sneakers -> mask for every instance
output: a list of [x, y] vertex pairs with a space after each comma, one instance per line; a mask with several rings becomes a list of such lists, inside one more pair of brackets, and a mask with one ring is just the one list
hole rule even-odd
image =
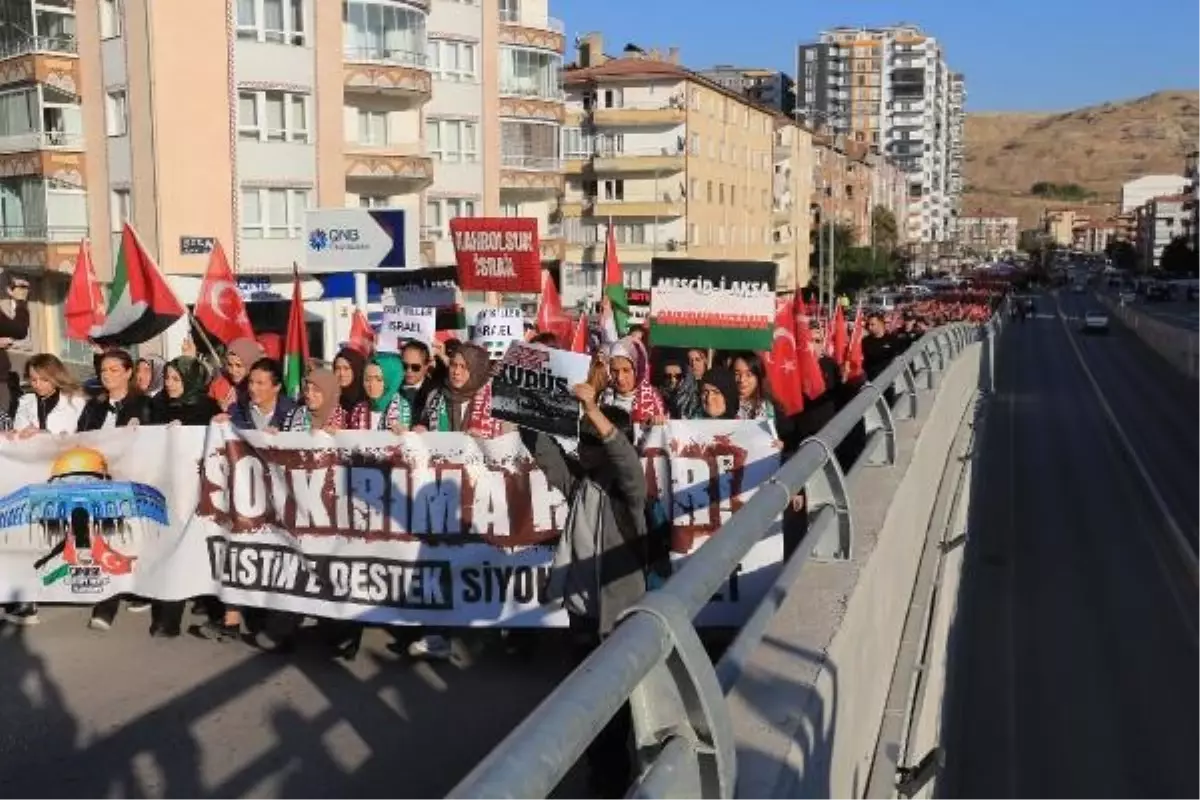
[[19, 626], [31, 626], [40, 623], [36, 604], [19, 603], [6, 606], [5, 611], [5, 616], [10, 623]]
[[430, 634], [422, 637], [412, 642], [407, 648], [407, 652], [410, 657], [418, 659], [441, 660], [448, 660], [452, 654], [451, 642], [445, 637], [437, 634]]
[[101, 632], [106, 632], [110, 630], [112, 625], [112, 621], [100, 616], [90, 616], [88, 624], [88, 628]]
[[143, 613], [151, 610], [152, 605], [151, 602], [143, 600], [132, 600], [127, 603], [127, 610], [132, 613]]
[[194, 634], [201, 638], [217, 642], [236, 641], [241, 639], [240, 625], [224, 625], [223, 623], [210, 620], [194, 628]]

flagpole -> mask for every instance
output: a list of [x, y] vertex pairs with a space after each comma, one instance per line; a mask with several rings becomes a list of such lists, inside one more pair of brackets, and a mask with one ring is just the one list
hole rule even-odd
[[195, 318], [191, 309], [188, 309], [188, 316], [192, 330], [200, 334], [202, 342], [214, 359], [214, 368], [219, 369], [222, 361], [221, 357], [205, 332], [201, 324]]

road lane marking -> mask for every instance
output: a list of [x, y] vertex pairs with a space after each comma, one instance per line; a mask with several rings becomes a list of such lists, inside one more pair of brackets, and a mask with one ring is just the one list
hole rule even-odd
[[[1164, 499], [1106, 398], [1068, 326], [1058, 296], [1055, 300], [1064, 333], [1108, 421], [1129, 457], [1163, 519], [1171, 535], [1171, 540], [1178, 550], [1189, 576], [1194, 584], [1200, 585], [1200, 576], [1198, 572], [1197, 557], [1182, 529], [1171, 513]], [[1156, 558], [1169, 581], [1170, 576], [1160, 558]]]

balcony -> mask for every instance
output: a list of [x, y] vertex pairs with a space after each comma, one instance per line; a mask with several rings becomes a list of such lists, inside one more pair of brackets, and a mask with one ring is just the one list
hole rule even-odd
[[500, 183], [501, 189], [559, 193], [563, 190], [564, 178], [561, 169], [562, 162], [556, 156], [539, 156], [523, 154], [502, 154]]
[[500, 24], [499, 39], [501, 44], [506, 44], [548, 50], [562, 54], [565, 49], [565, 27], [562, 21], [554, 17], [527, 12], [522, 9], [505, 8], [500, 10]]
[[579, 217], [584, 216], [603, 217], [643, 217], [647, 218], [680, 217], [686, 213], [686, 207], [682, 198], [663, 192], [662, 199], [656, 200], [652, 197], [643, 199], [601, 200], [589, 197], [578, 200], [564, 202], [561, 206], [561, 212], [564, 217]]
[[0, 86], [12, 84], [34, 82], [54, 87], [71, 96], [78, 96], [80, 83], [79, 64], [76, 54], [76, 40], [72, 37], [31, 37], [8, 42], [0, 49], [0, 62], [4, 62], [0, 69]]
[[664, 126], [671, 127], [685, 122], [687, 113], [683, 98], [677, 96], [664, 103], [626, 104], [620, 107], [596, 108], [592, 110], [592, 123], [598, 126], [642, 126], [647, 127]]
[[48, 149], [77, 150], [81, 151], [85, 145], [82, 134], [59, 131], [32, 131], [27, 133], [0, 137], [0, 154], [4, 154]]
[[[680, 239], [671, 238], [661, 240], [656, 243], [652, 241], [630, 242], [617, 242], [617, 251], [622, 258], [629, 256], [631, 261], [646, 261], [655, 256], [684, 256], [687, 252], [687, 241]], [[589, 243], [571, 242], [567, 244], [568, 260], [574, 263], [604, 263], [606, 245], [604, 241], [588, 242]]]
[[368, 180], [395, 181], [401, 182], [409, 190], [421, 189], [433, 181], [433, 159], [420, 152], [420, 146], [415, 144], [386, 146], [378, 147], [347, 142], [344, 160], [346, 177]]
[[0, 174], [6, 177], [39, 176], [58, 181], [76, 188], [86, 188], [86, 155], [80, 150], [39, 149], [16, 152], [0, 152]]
[[529, 120], [543, 120], [563, 124], [566, 116], [565, 95], [560, 92], [548, 92], [536, 90], [524, 85], [501, 86], [501, 97], [499, 101], [499, 116], [503, 118], [513, 118]]
[[59, 226], [14, 226], [0, 225], [0, 268], [37, 269], [67, 273], [72, 272], [80, 240], [88, 235], [87, 227]]
[[549, 223], [539, 237], [540, 257], [542, 261], [561, 261], [565, 259], [566, 253], [566, 244], [561, 223]]
[[349, 94], [380, 95], [397, 98], [417, 106], [430, 100], [432, 90], [432, 81], [426, 54], [380, 48], [346, 48], [344, 52], [343, 79], [344, 91]]
[[598, 173], [648, 173], [658, 175], [672, 174], [683, 171], [685, 167], [685, 156], [682, 150], [670, 147], [650, 148], [616, 151], [606, 149], [596, 154], [593, 164], [593, 170]]

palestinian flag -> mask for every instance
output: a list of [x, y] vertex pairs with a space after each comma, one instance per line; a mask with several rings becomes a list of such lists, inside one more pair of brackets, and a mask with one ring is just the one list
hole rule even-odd
[[127, 222], [124, 226], [109, 296], [109, 302], [105, 320], [91, 329], [90, 338], [96, 345], [125, 347], [143, 343], [161, 334], [185, 314], [185, 309], [168, 286], [154, 261], [146, 251], [133, 228]]
[[623, 280], [623, 272], [618, 259], [613, 225], [610, 219], [607, 231], [605, 263], [604, 294], [612, 305], [613, 317], [618, 335], [623, 337], [628, 334], [629, 326], [630, 307]]
[[292, 298], [286, 334], [283, 362], [283, 377], [284, 393], [294, 399], [299, 396], [309, 355], [308, 339], [304, 318], [304, 308], [302, 291], [298, 270], [294, 268], [294, 278]]

